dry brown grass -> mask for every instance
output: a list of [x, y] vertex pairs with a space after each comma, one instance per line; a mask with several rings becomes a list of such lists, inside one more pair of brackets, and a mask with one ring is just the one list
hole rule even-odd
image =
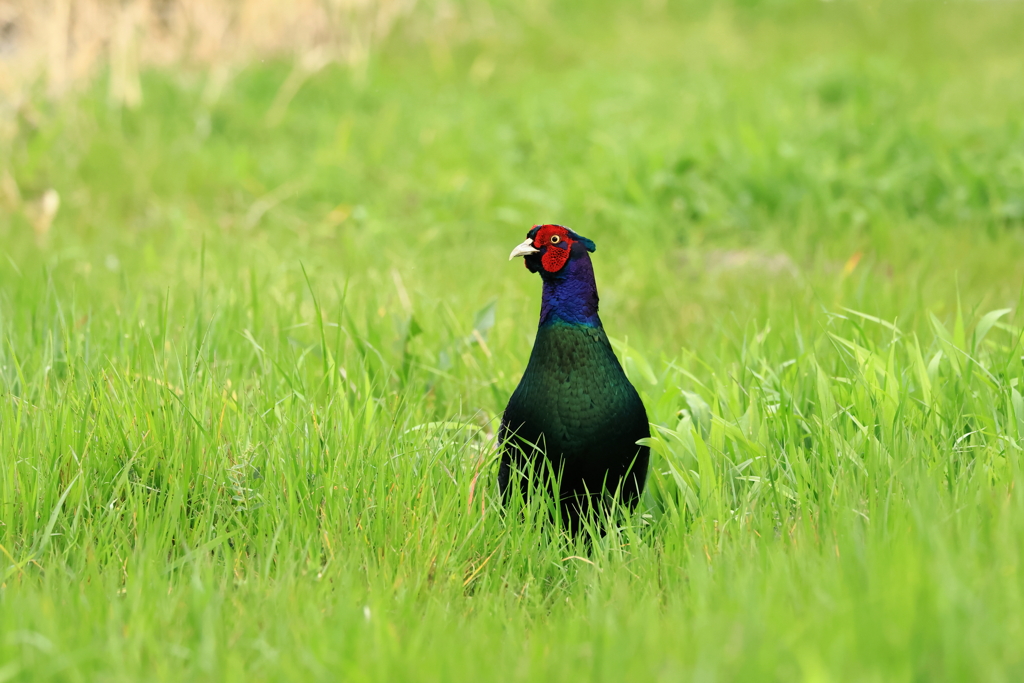
[[212, 106], [237, 67], [256, 58], [291, 57], [294, 65], [266, 114], [268, 125], [277, 123], [305, 79], [332, 62], [352, 67], [355, 78], [361, 78], [373, 46], [389, 34], [399, 18], [413, 10], [418, 0], [0, 0], [0, 211], [22, 211], [34, 227], [37, 241], [44, 244], [61, 199], [52, 187], [38, 197], [23, 198], [8, 165], [2, 148], [16, 136], [19, 116], [30, 121], [34, 118], [33, 97], [57, 99], [89, 84], [105, 67], [109, 67], [108, 98], [113, 107], [136, 107], [143, 101], [140, 70], [146, 66], [186, 66], [208, 71], [202, 102], [204, 107]]
[[49, 97], [58, 97], [90, 81], [106, 65], [110, 66], [109, 96], [113, 105], [135, 107], [143, 96], [138, 76], [141, 66], [187, 64], [212, 67], [216, 73], [211, 80], [214, 89], [227, 78], [233, 66], [255, 58], [295, 56], [295, 70], [283, 87], [270, 117], [275, 116], [307, 76], [334, 61], [351, 66], [358, 76], [375, 44], [390, 33], [397, 19], [411, 11], [418, 0], [0, 0], [0, 119], [7, 118], [23, 105], [31, 89], [43, 84]]

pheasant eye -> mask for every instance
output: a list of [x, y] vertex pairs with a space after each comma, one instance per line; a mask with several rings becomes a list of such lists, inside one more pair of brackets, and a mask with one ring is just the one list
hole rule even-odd
[[561, 239], [559, 235], [552, 235], [550, 239], [551, 244], [556, 244], [560, 242], [560, 238]]

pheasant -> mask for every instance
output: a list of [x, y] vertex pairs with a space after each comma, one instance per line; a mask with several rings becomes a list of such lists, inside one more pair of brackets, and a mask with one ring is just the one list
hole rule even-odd
[[517, 482], [525, 498], [531, 488], [552, 486], [548, 472], [559, 478], [558, 498], [562, 521], [575, 534], [582, 528], [582, 522], [604, 509], [613, 498], [633, 510], [644, 488], [649, 458], [649, 447], [637, 445], [637, 441], [651, 434], [644, 404], [623, 371], [598, 316], [598, 296], [590, 254], [596, 250], [594, 242], [560, 225], [538, 225], [529, 230], [527, 239], [511, 252], [510, 259], [523, 256], [528, 270], [542, 275], [543, 291], [539, 326], [528, 365], [504, 412], [497, 437], [502, 454], [497, 483], [506, 504]]

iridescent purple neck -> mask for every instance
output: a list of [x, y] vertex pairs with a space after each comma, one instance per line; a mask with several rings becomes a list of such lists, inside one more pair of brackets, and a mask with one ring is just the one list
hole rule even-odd
[[590, 254], [581, 249], [582, 253], [574, 254], [562, 270], [555, 274], [542, 273], [543, 281], [543, 290], [540, 327], [558, 322], [595, 326], [601, 325], [598, 313], [598, 296]]

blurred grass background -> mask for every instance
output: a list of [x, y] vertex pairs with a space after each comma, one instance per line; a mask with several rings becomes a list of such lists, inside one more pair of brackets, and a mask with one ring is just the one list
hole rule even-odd
[[[1024, 273], [1023, 5], [1011, 2], [497, 2], [59, 2], [0, 4], [0, 452], [1, 680], [256, 680], [349, 678], [363, 680], [1017, 680], [1021, 675], [1023, 513], [1018, 464], [1024, 425], [1019, 305]], [[532, 223], [561, 222], [592, 238], [605, 322], [657, 428], [649, 496], [637, 517], [590, 550], [568, 546], [542, 527], [494, 515], [493, 427], [529, 356], [539, 297], [538, 282], [504, 260]]]

